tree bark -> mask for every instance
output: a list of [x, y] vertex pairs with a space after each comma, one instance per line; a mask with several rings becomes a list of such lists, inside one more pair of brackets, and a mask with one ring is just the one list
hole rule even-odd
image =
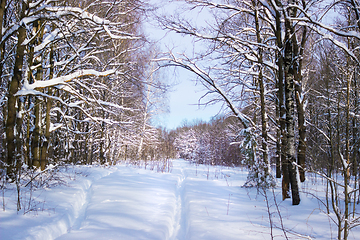
[[[2, 37], [3, 37], [2, 33], [4, 24], [5, 23], [6, 13], [6, 8], [5, 10], [7, 0], [0, 0], [0, 41], [2, 41]], [[0, 64], [0, 84], [2, 87], [2, 76], [4, 60], [5, 48], [5, 42], [1, 42], [0, 47], [0, 57], [1, 55]]]
[[[360, 148], [359, 142], [358, 129], [358, 127], [357, 118], [353, 116], [352, 118], [353, 138], [353, 149], [355, 149], [353, 152], [352, 160], [353, 172], [353, 176], [355, 177], [354, 182], [354, 189], [357, 189], [358, 173], [358, 161], [359, 151], [355, 150]], [[359, 99], [358, 88], [357, 77], [358, 71], [358, 67], [355, 67], [354, 74], [354, 91], [355, 95], [354, 108], [354, 115], [356, 116], [358, 113], [358, 105]], [[354, 192], [353, 216], [354, 218], [355, 216], [356, 204], [356, 200], [358, 193]]]
[[[303, 100], [302, 102], [300, 98], [301, 94], [301, 90], [299, 88], [296, 92], [296, 102], [298, 117], [298, 133], [299, 139], [297, 156], [298, 158], [298, 165], [302, 167], [300, 168], [299, 169], [300, 179], [301, 183], [305, 181], [305, 173], [304, 168], [305, 170], [306, 149], [306, 130], [305, 117], [305, 113], [303, 105]], [[298, 88], [297, 86], [296, 89]]]
[[278, 134], [278, 148], [277, 165], [276, 169], [277, 171], [276, 175], [279, 177], [283, 176], [282, 181], [282, 194], [283, 200], [290, 197], [289, 192], [290, 181], [289, 174], [288, 163], [286, 159], [286, 146], [287, 142], [286, 133], [286, 113], [284, 97], [284, 56], [282, 55], [283, 45], [282, 33], [281, 12], [277, 9], [283, 7], [281, 2], [279, 0], [275, 0], [275, 6], [272, 1], [269, 1], [275, 13], [275, 32], [277, 48], [278, 48], [277, 55], [277, 59], [276, 63], [278, 67], [277, 78], [278, 76], [277, 83], [278, 88], [277, 95], [278, 103], [277, 105], [279, 113], [278, 118], [279, 127]]
[[[302, 87], [302, 64], [304, 52], [307, 36], [307, 27], [303, 25], [302, 29], [303, 29], [301, 41], [300, 46], [300, 50], [298, 43], [295, 32], [292, 30], [292, 40], [294, 51], [294, 56], [298, 59], [298, 63], [296, 67], [295, 78], [295, 88], [296, 102], [298, 118], [298, 136], [299, 140], [297, 152], [298, 160], [298, 165], [302, 167], [299, 169], [300, 179], [301, 183], [305, 181], [305, 173], [306, 147], [306, 130], [305, 115], [305, 111], [304, 106], [305, 96], [303, 96]], [[304, 10], [306, 7], [304, 4], [303, 6]]]
[[[7, 115], [6, 128], [7, 150], [7, 173], [10, 177], [13, 175], [16, 162], [16, 117], [18, 110], [16, 107], [17, 98], [18, 97], [14, 95], [17, 93], [22, 77], [22, 73], [23, 63], [25, 52], [25, 45], [22, 44], [26, 37], [26, 30], [24, 25], [21, 25], [18, 30], [18, 39], [15, 58], [15, 62], [13, 71], [13, 75], [10, 82], [9, 86]], [[20, 19], [23, 19], [27, 8], [25, 1], [21, 1], [21, 10]]]
[[[3, 117], [4, 117], [2, 124], [2, 128], [0, 132], [1, 136], [0, 137], [1, 143], [0, 156], [1, 154], [0, 159], [2, 162], [6, 162], [5, 156], [6, 157], [5, 149], [6, 147], [3, 135], [6, 125], [5, 120], [5, 116], [7, 116], [6, 107], [2, 106]], [[5, 8], [6, 4], [6, 0], [1, 0], [0, 5], [0, 39], [2, 39], [2, 33], [4, 24], [5, 26], [6, 16], [6, 10]], [[2, 42], [0, 46], [0, 86], [4, 86], [5, 85], [3, 82], [4, 80], [2, 76], [3, 75], [3, 71], [5, 52], [5, 42]]]
[[[259, 47], [258, 51], [259, 71], [258, 82], [259, 80], [260, 95], [261, 115], [262, 137], [262, 152], [264, 168], [264, 178], [266, 178], [261, 180], [266, 183], [269, 173], [269, 168], [268, 149], [268, 145], [267, 124], [267, 120], [265, 102], [265, 89], [264, 82], [262, 64], [263, 66], [263, 52], [261, 47], [260, 47]], [[257, 43], [261, 46], [262, 41], [260, 33], [260, 23], [258, 10], [258, 6], [254, 3], [255, 13], [255, 25], [256, 29]]]
[[[293, 31], [292, 28], [292, 22], [287, 16], [285, 19], [285, 48], [284, 55], [285, 89], [286, 120], [287, 140], [286, 149], [286, 153], [287, 161], [289, 169], [289, 176], [291, 188], [292, 198], [292, 204], [297, 206], [300, 202], [299, 188], [297, 180], [297, 167], [292, 163], [296, 163], [296, 152], [295, 129], [295, 121], [294, 117], [295, 95], [294, 83], [295, 77], [295, 65], [296, 61], [294, 58], [294, 52], [292, 40], [291, 36]], [[289, 13], [290, 17], [296, 16], [296, 11], [294, 8], [290, 8]], [[288, 4], [295, 4], [295, 2], [290, 0]]]
[[[47, 165], [48, 161], [48, 155], [50, 139], [50, 130], [51, 120], [50, 113], [52, 105], [52, 99], [47, 97], [46, 102], [46, 108], [45, 127], [45, 131], [44, 136], [45, 136], [41, 152], [41, 169]], [[49, 55], [50, 61], [50, 68], [49, 79], [52, 79], [54, 75], [54, 50], [53, 45], [50, 51], [50, 57]], [[52, 94], [52, 90], [51, 86], [48, 90], [48, 95], [51, 96]]]
[[[350, 195], [348, 186], [350, 183], [350, 97], [352, 77], [352, 73], [348, 73], [346, 85], [346, 110], [345, 139], [345, 158], [341, 157], [343, 170], [344, 180], [344, 187], [345, 185], [344, 192], [344, 219], [344, 230], [343, 239], [346, 240], [348, 236], [349, 230], [349, 222], [350, 212], [349, 214], [350, 206]], [[348, 60], [347, 67], [348, 69], [350, 68], [349, 57]], [[340, 146], [339, 148], [339, 153], [340, 151]]]
[[[35, 113], [34, 112], [35, 117], [34, 122], [35, 126], [33, 134], [33, 166], [37, 167], [42, 169], [40, 170], [44, 170], [46, 165], [45, 162], [41, 161], [41, 143], [42, 125], [41, 127], [42, 121], [42, 101], [40, 97], [41, 96], [35, 96], [35, 105], [34, 109]], [[43, 80], [43, 79], [42, 56], [40, 55], [35, 58], [34, 66], [38, 66], [36, 71], [36, 75], [35, 77], [37, 81], [39, 81]], [[37, 45], [41, 43], [43, 35], [42, 21], [38, 21], [34, 22], [34, 28], [36, 32], [38, 35], [36, 38], [35, 44]]]
[[[7, 0], [0, 0], [0, 41], [2, 41], [2, 37], [3, 37], [2, 33], [3, 29], [3, 26], [5, 22], [6, 14], [6, 8], [5, 10]], [[0, 58], [1, 56], [0, 63], [0, 84], [2, 87], [2, 81], [3, 81], [2, 77], [4, 60], [5, 48], [5, 42], [1, 42], [0, 47]]]
[[34, 121], [35, 127], [33, 133], [32, 151], [33, 153], [33, 166], [36, 166], [34, 167], [39, 168], [40, 166], [40, 150], [41, 130], [41, 100], [38, 98], [40, 97], [35, 97], [35, 105], [34, 114], [35, 118]]

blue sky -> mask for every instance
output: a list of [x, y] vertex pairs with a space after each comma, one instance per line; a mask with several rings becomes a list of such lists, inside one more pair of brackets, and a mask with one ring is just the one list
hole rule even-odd
[[[203, 86], [199, 84], [195, 85], [194, 78], [192, 74], [186, 72], [186, 70], [179, 70], [177, 76], [172, 76], [178, 78], [179, 83], [173, 87], [172, 91], [169, 92], [169, 103], [170, 113], [169, 113], [161, 117], [162, 122], [161, 125], [165, 126], [169, 129], [174, 129], [182, 123], [185, 119], [188, 121], [192, 121], [196, 119], [201, 119], [205, 121], [209, 120], [214, 116], [218, 114], [221, 108], [221, 104], [212, 105], [208, 106], [199, 106], [199, 100], [206, 92]], [[201, 103], [205, 103], [203, 100]]]
[[[160, 120], [159, 125], [167, 127], [169, 129], [173, 129], [180, 125], [185, 119], [188, 121], [192, 121], [196, 119], [207, 121], [220, 112], [221, 103], [205, 107], [198, 105], [200, 99], [206, 92], [205, 88], [199, 83], [195, 84], [195, 75], [190, 73], [185, 70], [179, 69], [175, 71], [172, 69], [167, 71], [168, 75], [166, 76], [169, 83], [175, 83], [168, 94], [170, 113], [160, 116]], [[145, 31], [152, 40], [157, 42], [160, 49], [165, 52], [170, 49], [175, 53], [181, 53], [185, 52], [189, 57], [196, 51], [199, 46], [195, 46], [192, 38], [184, 36], [180, 34], [166, 32], [154, 26], [156, 23], [145, 25]], [[169, 3], [165, 1], [161, 1], [161, 7], [158, 12], [164, 12], [168, 14], [179, 9], [178, 3], [174, 2]], [[200, 14], [196, 16], [191, 14], [191, 17], [199, 24], [206, 21]], [[153, 0], [150, 2], [155, 2], [158, 0]], [[204, 103], [205, 101], [200, 102]]]

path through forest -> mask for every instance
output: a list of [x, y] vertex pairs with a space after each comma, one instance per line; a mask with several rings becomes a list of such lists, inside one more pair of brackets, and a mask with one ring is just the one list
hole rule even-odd
[[[231, 176], [224, 167], [207, 169], [200, 166], [190, 165], [183, 161], [174, 161], [170, 173], [159, 173], [141, 169], [137, 169], [137, 173], [131, 168], [122, 168], [109, 174], [97, 180], [88, 188], [86, 199], [73, 225], [67, 234], [60, 236], [58, 240], [81, 239], [202, 239], [239, 239], [239, 235], [243, 235], [246, 230], [245, 225], [240, 226], [237, 219], [241, 218], [250, 224], [247, 214], [233, 214], [249, 208], [241, 210], [233, 205], [231, 198], [239, 198], [238, 193], [240, 182], [234, 182]], [[244, 194], [243, 198], [250, 198]]]
[[[280, 219], [273, 197], [273, 191], [267, 191], [268, 200], [254, 188], [243, 188], [248, 173], [240, 169], [217, 166], [195, 165], [183, 160], [171, 160], [170, 172], [162, 172], [157, 170], [162, 162], [151, 162], [152, 166], [147, 167], [129, 164], [123, 164], [109, 167], [91, 166], [74, 166], [63, 172], [63, 180], [68, 179], [66, 184], [38, 190], [32, 193], [32, 202], [29, 201], [29, 193], [24, 188], [22, 198], [23, 206], [32, 205], [32, 210], [24, 215], [16, 212], [16, 204], [13, 200], [16, 194], [9, 189], [5, 193], [6, 210], [0, 213], [0, 239], [69, 240], [82, 239], [111, 240], [109, 239], [144, 240], [232, 240], [271, 239], [272, 232], [274, 239], [284, 239], [284, 233], [281, 227], [282, 223], [289, 237], [298, 239], [300, 234], [309, 236], [313, 239], [330, 239], [337, 234], [333, 223], [330, 227], [329, 218], [319, 210], [319, 202], [310, 195], [303, 195], [300, 206], [291, 206], [291, 200], [281, 201], [281, 187], [274, 190], [281, 215]], [[323, 193], [325, 187], [308, 181], [301, 186], [303, 190], [319, 194]], [[355, 239], [359, 231], [353, 230], [349, 239]], [[271, 213], [272, 228], [270, 227], [269, 212]], [[76, 176], [69, 173], [68, 170], [77, 172]]]

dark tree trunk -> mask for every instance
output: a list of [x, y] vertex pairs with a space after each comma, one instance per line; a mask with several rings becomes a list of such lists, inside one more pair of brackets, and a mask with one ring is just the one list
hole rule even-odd
[[[17, 107], [16, 109], [17, 96], [15, 96], [19, 88], [22, 77], [22, 73], [23, 63], [25, 52], [25, 45], [22, 44], [26, 37], [26, 31], [25, 26], [21, 25], [18, 30], [18, 41], [17, 45], [13, 75], [9, 85], [8, 102], [6, 128], [7, 150], [7, 173], [10, 177], [13, 175], [16, 162], [16, 134], [16, 123]], [[27, 7], [25, 1], [22, 1], [20, 18], [23, 19], [25, 11]]]
[[[2, 34], [3, 28], [3, 24], [4, 26], [6, 15], [6, 8], [5, 10], [7, 0], [0, 0], [0, 42], [3, 36]], [[3, 83], [2, 80], [3, 67], [4, 61], [3, 63], [5, 51], [5, 42], [1, 42], [0, 47], [0, 57], [1, 55], [0, 64], [0, 85], [1, 87]]]
[[[37, 167], [41, 167], [41, 171], [45, 169], [46, 164], [42, 158], [41, 160], [41, 146], [42, 124], [42, 102], [43, 102], [39, 96], [35, 96], [35, 114], [34, 112], [35, 118], [35, 123], [34, 121], [35, 126], [33, 134], [33, 166]], [[43, 81], [43, 77], [42, 56], [37, 56], [35, 59], [34, 66], [38, 66], [36, 72], [36, 81]], [[37, 37], [36, 38], [35, 45], [39, 45], [42, 41], [43, 34], [42, 21], [38, 21], [34, 22], [34, 29], [38, 32], [39, 32]]]
[[[41, 155], [41, 165], [47, 165], [48, 161], [49, 153], [50, 133], [51, 118], [50, 113], [52, 105], [52, 99], [47, 97], [46, 102], [46, 108], [45, 127], [45, 131], [44, 136], [45, 136], [42, 148]], [[54, 73], [54, 65], [55, 61], [54, 50], [54, 46], [52, 45], [49, 55], [50, 66], [49, 79], [53, 79]], [[52, 97], [53, 92], [51, 86], [48, 90], [48, 95]], [[53, 29], [54, 31], [54, 27], [53, 25]]]
[[[294, 83], [295, 77], [296, 61], [294, 58], [294, 52], [292, 40], [292, 23], [290, 19], [286, 17], [285, 22], [285, 50], [284, 54], [285, 92], [286, 119], [286, 128], [287, 132], [286, 136], [287, 140], [286, 149], [286, 154], [289, 171], [290, 185], [291, 185], [292, 201], [293, 205], [298, 205], [300, 202], [299, 188], [296, 175], [297, 175], [297, 167], [292, 163], [296, 163], [296, 152], [295, 129], [295, 121], [294, 117], [295, 111], [295, 88]], [[289, 14], [291, 17], [296, 16], [296, 11], [294, 8], [290, 8]], [[290, 4], [294, 4], [296, 2], [289, 1]]]
[[277, 96], [278, 120], [279, 126], [277, 147], [278, 151], [276, 171], [277, 178], [280, 178], [282, 173], [283, 178], [282, 181], [282, 192], [283, 200], [290, 198], [289, 193], [290, 178], [289, 175], [288, 163], [286, 157], [286, 147], [287, 143], [286, 132], [286, 113], [284, 97], [284, 57], [281, 52], [283, 48], [282, 30], [281, 19], [282, 13], [277, 9], [282, 7], [282, 3], [278, 0], [274, 0], [276, 5], [271, 5], [275, 13], [276, 28], [275, 30], [276, 42], [278, 49], [277, 55], [277, 59], [276, 63], [278, 67], [277, 79], [277, 83], [278, 89]]
[[[0, 145], [1, 143], [0, 150], [0, 161], [5, 162], [6, 162], [6, 158], [5, 160], [6, 154], [5, 149], [6, 147], [3, 135], [6, 125], [5, 120], [5, 116], [7, 116], [6, 108], [5, 106], [1, 106], [4, 118], [1, 126], [2, 128], [0, 131]], [[5, 52], [5, 42], [0, 43], [0, 85], [1, 87], [6, 86], [6, 84], [2, 76], [3, 75], [3, 71]], [[6, 4], [6, 0], [0, 0], [0, 39], [2, 39], [2, 35], [3, 27], [6, 23], [5, 24], [6, 16], [6, 10], [5, 8]], [[1, 166], [2, 168], [2, 163]]]

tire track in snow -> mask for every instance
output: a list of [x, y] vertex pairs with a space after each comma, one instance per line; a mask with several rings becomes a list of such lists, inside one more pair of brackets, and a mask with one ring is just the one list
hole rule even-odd
[[86, 212], [93, 194], [93, 184], [99, 181], [105, 177], [107, 177], [115, 172], [110, 172], [110, 173], [95, 180], [91, 182], [90, 186], [88, 186], [85, 190], [85, 199], [82, 203], [80, 208], [76, 213], [74, 222], [68, 231], [69, 232], [71, 232], [73, 230], [78, 230], [82, 226], [82, 222], [85, 220], [86, 216]]
[[186, 239], [187, 228], [186, 209], [185, 195], [186, 185], [186, 178], [187, 178], [186, 174], [180, 164], [180, 173], [178, 177], [177, 186], [175, 196], [176, 196], [175, 217], [175, 221], [174, 221], [172, 234], [171, 234], [169, 239], [172, 240], [179, 240]]
[[86, 215], [82, 218], [80, 214], [77, 225], [81, 227], [76, 230], [75, 225], [69, 234], [62, 235], [59, 239], [65, 240], [72, 239], [117, 239], [136, 240], [143, 239], [154, 240], [169, 239], [170, 236], [174, 236], [174, 229], [177, 201], [176, 192], [178, 179], [180, 184], [179, 171], [172, 175], [168, 174], [159, 174], [149, 171], [127, 168], [122, 167], [120, 171], [115, 172], [106, 177], [94, 182], [91, 188], [94, 193], [89, 192], [90, 200], [85, 208]]
[[[80, 198], [76, 199], [74, 204], [72, 204], [74, 209], [74, 214], [75, 215], [71, 216], [71, 210], [66, 216], [65, 214], [64, 218], [68, 219], [70, 224], [68, 226], [67, 230], [62, 232], [59, 236], [55, 236], [51, 239], [55, 239], [60, 237], [74, 230], [79, 230], [82, 225], [82, 224], [86, 217], [86, 212], [92, 196], [93, 194], [93, 188], [92, 190], [94, 183], [95, 183], [103, 178], [113, 174], [113, 172], [107, 172], [109, 173], [103, 175], [99, 177], [95, 177], [94, 179], [90, 180], [85, 179], [84, 184], [86, 185], [82, 188], [82, 192], [80, 194]], [[61, 225], [61, 221], [59, 221], [60, 226]]]
[[71, 232], [73, 230], [77, 230], [81, 228], [82, 223], [86, 217], [86, 211], [87, 209], [93, 193], [93, 191], [92, 187], [94, 182], [93, 181], [87, 189], [85, 189], [85, 194], [86, 194], [84, 202], [83, 202], [81, 207], [77, 213], [76, 213], [74, 222], [68, 231], [69, 232]]

